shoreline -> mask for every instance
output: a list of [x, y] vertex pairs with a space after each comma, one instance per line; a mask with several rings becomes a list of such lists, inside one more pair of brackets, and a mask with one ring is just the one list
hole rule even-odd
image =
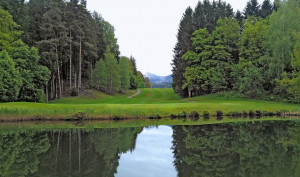
[[95, 121], [113, 121], [136, 120], [149, 120], [170, 119], [183, 119], [181, 120], [188, 119], [195, 120], [204, 119], [208, 119], [213, 118], [217, 120], [220, 119], [221, 121], [224, 117], [234, 119], [246, 119], [253, 120], [251, 119], [270, 118], [285, 118], [300, 119], [300, 112], [277, 112], [279, 111], [273, 112], [262, 112], [258, 111], [256, 112], [252, 111], [246, 112], [237, 112], [224, 114], [220, 111], [218, 111], [214, 114], [210, 114], [206, 111], [204, 111], [205, 114], [200, 114], [194, 110], [193, 112], [184, 114], [183, 115], [181, 111], [179, 114], [171, 114], [168, 116], [160, 116], [159, 114], [155, 114], [148, 116], [138, 116], [140, 117], [121, 115], [123, 116], [111, 115], [90, 115], [83, 113], [85, 112], [80, 112], [74, 115], [68, 116], [58, 115], [60, 116], [43, 116], [41, 115], [37, 116], [33, 115], [17, 116], [0, 116], [0, 123], [7, 122], [37, 122], [41, 121], [58, 122], [72, 122]]

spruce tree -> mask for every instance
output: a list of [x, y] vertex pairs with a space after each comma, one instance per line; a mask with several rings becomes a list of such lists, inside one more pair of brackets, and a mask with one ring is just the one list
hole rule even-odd
[[244, 14], [245, 18], [248, 18], [248, 16], [253, 16], [258, 17], [260, 14], [260, 6], [257, 0], [249, 0], [247, 3], [247, 4], [244, 10]]
[[172, 68], [173, 84], [173, 88], [180, 96], [184, 97], [188, 96], [188, 91], [187, 89], [183, 89], [183, 86], [185, 82], [184, 73], [187, 66], [187, 62], [182, 59], [182, 55], [188, 51], [192, 49], [192, 41], [191, 43], [190, 39], [192, 36], [193, 31], [192, 20], [193, 10], [189, 7], [188, 7], [185, 12], [180, 23], [178, 32], [177, 37], [177, 41], [176, 45], [174, 49], [174, 56], [172, 64], [173, 70]]
[[260, 10], [260, 15], [262, 18], [266, 18], [267, 17], [271, 14], [273, 9], [273, 5], [271, 4], [270, 0], [264, 0]]

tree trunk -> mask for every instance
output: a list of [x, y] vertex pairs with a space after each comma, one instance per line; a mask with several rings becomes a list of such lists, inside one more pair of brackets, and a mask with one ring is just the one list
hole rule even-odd
[[69, 67], [69, 73], [70, 71], [69, 76], [69, 82], [70, 86], [69, 84], [70, 91], [71, 93], [72, 86], [71, 82], [72, 78], [71, 73], [72, 75], [72, 42], [71, 44], [72, 40], [71, 31], [70, 29], [70, 53], [69, 64], [70, 62]]
[[48, 84], [46, 84], [46, 103], [48, 103]]
[[55, 166], [55, 172], [56, 174], [58, 160], [58, 156], [60, 141], [60, 132], [59, 130], [57, 141], [58, 141], [57, 146], [57, 147], [56, 151], [57, 149], [56, 153]]
[[192, 96], [190, 88], [188, 88], [188, 97], [190, 98]]
[[81, 70], [82, 58], [81, 54], [82, 56], [82, 50], [81, 52], [82, 48], [81, 44], [82, 42], [80, 37], [79, 48], [79, 67], [78, 82], [78, 90], [81, 90]]
[[76, 89], [77, 87], [77, 74], [75, 72], [75, 74], [74, 78], [75, 76], [74, 81], [75, 82], [74, 85]]
[[50, 97], [52, 100], [53, 96], [53, 77], [52, 75], [52, 80], [49, 82], [51, 83], [50, 86]]
[[81, 133], [79, 129], [78, 131], [78, 147], [79, 145], [78, 152], [78, 159], [79, 163], [78, 164], [79, 170], [79, 174], [81, 174]]
[[55, 80], [54, 85], [55, 90], [54, 88], [55, 94], [55, 99], [59, 98], [58, 97], [57, 93], [58, 94], [57, 88], [58, 90], [57, 80], [56, 78], [56, 82]]
[[[57, 45], [56, 47], [56, 56], [57, 70], [58, 82], [59, 94], [59, 98], [61, 98], [61, 91], [62, 93], [61, 86], [61, 81], [60, 70], [60, 66], [58, 60], [58, 54]], [[57, 95], [56, 93], [56, 97], [57, 99]]]
[[72, 143], [71, 142], [72, 138], [71, 133], [71, 129], [69, 132], [69, 157], [70, 167], [69, 168], [71, 173], [72, 169], [72, 156], [71, 158], [72, 152]]

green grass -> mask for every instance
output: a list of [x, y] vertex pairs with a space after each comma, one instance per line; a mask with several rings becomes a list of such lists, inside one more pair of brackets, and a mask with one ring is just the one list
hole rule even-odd
[[90, 95], [86, 96], [72, 97], [64, 98], [57, 100], [52, 101], [51, 103], [66, 104], [152, 104], [173, 103], [182, 103], [187, 102], [174, 93], [172, 89], [142, 89], [142, 93], [139, 95], [130, 99], [126, 98], [131, 95], [132, 95], [137, 92], [137, 90], [133, 90], [129, 91], [124, 94], [109, 95], [99, 92], [93, 91], [92, 90]]
[[127, 97], [135, 93], [137, 91], [129, 91], [125, 94], [109, 95], [98, 92], [92, 91], [90, 95], [84, 96], [63, 98], [58, 100], [53, 101], [48, 104], [42, 103], [0, 103], [0, 118], [4, 120], [38, 118], [46, 118], [53, 119], [69, 117], [79, 112], [83, 112], [90, 118], [107, 118], [116, 117], [133, 118], [148, 117], [152, 115], [159, 115], [162, 117], [167, 117], [173, 114], [178, 114], [184, 111], [188, 113], [192, 111], [198, 111], [202, 116], [204, 111], [208, 111], [213, 116], [217, 110], [221, 110], [225, 115], [234, 112], [240, 112], [252, 110], [254, 111], [258, 110], [262, 112], [266, 111], [271, 112], [279, 111], [282, 112], [300, 112], [300, 105], [294, 104], [280, 103], [257, 100], [252, 100], [223, 97], [216, 95], [209, 95], [190, 98], [182, 99], [175, 94], [172, 89], [143, 89], [141, 94], [133, 98], [129, 99]]
[[3, 123], [0, 124], [0, 132], [10, 132], [32, 130], [49, 130], [53, 131], [58, 130], [78, 129], [93, 130], [99, 128], [118, 128], [141, 127], [155, 126], [166, 125], [203, 125], [225, 123], [238, 123], [245, 122], [280, 121], [293, 121], [300, 122], [299, 119], [286, 118], [282, 118], [268, 117], [258, 119], [238, 118], [239, 119], [226, 117], [221, 120], [217, 120], [213, 117], [208, 118], [210, 119], [205, 119], [201, 118], [196, 121], [189, 119], [172, 119], [168, 118], [151, 120], [153, 119], [137, 119], [122, 121], [114, 121], [110, 120], [102, 121], [85, 121], [79, 124], [77, 123], [61, 121], [57, 121], [27, 122], [17, 123], [13, 122]]

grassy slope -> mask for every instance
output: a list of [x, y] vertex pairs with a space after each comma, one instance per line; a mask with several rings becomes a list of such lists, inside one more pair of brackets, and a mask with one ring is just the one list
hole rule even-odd
[[129, 91], [125, 94], [120, 94], [112, 96], [97, 92], [92, 92], [92, 95], [87, 96], [63, 98], [59, 100], [52, 101], [50, 104], [36, 103], [0, 103], [0, 118], [10, 119], [16, 117], [28, 118], [29, 117], [38, 117], [61, 118], [73, 115], [79, 112], [83, 112], [92, 117], [100, 117], [105, 118], [117, 116], [122, 117], [147, 117], [153, 114], [158, 114], [162, 116], [168, 116], [172, 113], [177, 114], [183, 111], [187, 112], [198, 111], [201, 115], [204, 111], [208, 111], [212, 116], [218, 110], [224, 111], [224, 113], [250, 111], [248, 110], [272, 111], [287, 111], [300, 112], [300, 106], [295, 104], [276, 103], [264, 101], [229, 98], [218, 97], [215, 95], [209, 95], [185, 99], [181, 99], [174, 93], [172, 89], [143, 89], [141, 94], [131, 99], [126, 98], [136, 92], [134, 91]]

